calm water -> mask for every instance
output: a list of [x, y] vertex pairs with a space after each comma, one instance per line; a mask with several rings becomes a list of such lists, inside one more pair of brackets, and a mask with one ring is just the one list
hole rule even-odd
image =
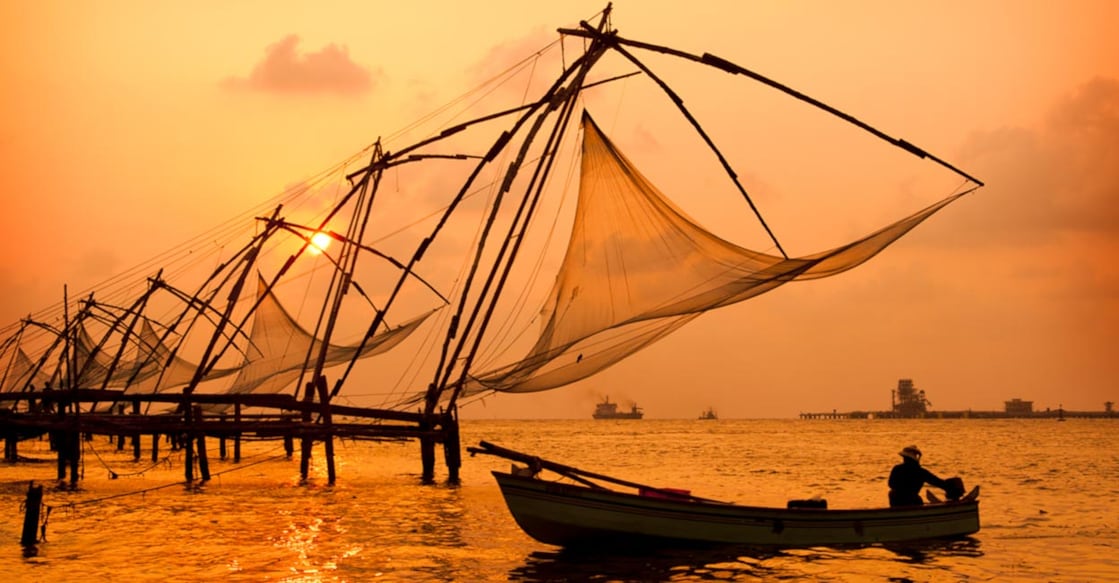
[[[462, 429], [464, 445], [487, 441], [586, 469], [659, 486], [688, 488], [698, 495], [750, 504], [783, 506], [787, 499], [824, 496], [833, 508], [885, 504], [885, 478], [901, 447], [915, 442], [925, 451], [925, 464], [943, 477], [960, 475], [968, 487], [981, 484], [981, 532], [968, 539], [948, 543], [854, 549], [732, 550], [597, 555], [564, 553], [526, 537], [513, 522], [488, 471], [508, 468], [507, 460], [482, 456], [465, 459], [462, 486], [419, 486], [418, 445], [343, 442], [337, 446], [339, 482], [326, 487], [324, 465], [315, 463], [311, 485], [298, 485], [298, 460], [285, 460], [276, 442], [249, 443], [241, 464], [211, 459], [212, 482], [191, 490], [181, 485], [181, 452], [155, 467], [117, 452], [102, 437], [87, 445], [84, 482], [76, 493], [53, 488], [54, 463], [0, 464], [0, 571], [15, 581], [189, 581], [217, 579], [239, 581], [710, 581], [794, 580], [851, 581], [1103, 581], [1119, 579], [1119, 423], [1107, 420], [1041, 420], [833, 421], [769, 420], [588, 421], [466, 421]], [[19, 541], [27, 480], [49, 484], [44, 501], [53, 508], [44, 542], [34, 557], [24, 557]], [[49, 459], [45, 443], [24, 442], [21, 455]], [[108, 467], [121, 476], [111, 480]]]

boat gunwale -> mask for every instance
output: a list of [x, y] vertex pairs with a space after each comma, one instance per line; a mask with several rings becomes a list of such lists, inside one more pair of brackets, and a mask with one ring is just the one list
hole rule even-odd
[[[783, 518], [793, 516], [799, 519], [823, 517], [834, 520], [850, 520], [861, 515], [869, 515], [878, 518], [885, 516], [891, 521], [941, 514], [949, 515], [978, 509], [978, 497], [966, 500], [940, 502], [927, 504], [893, 507], [839, 508], [823, 508], [756, 506], [698, 499], [649, 496], [605, 488], [599, 489], [557, 481], [550, 481], [493, 470], [493, 474], [503, 492], [506, 485], [522, 485], [522, 490], [541, 491], [549, 495], [591, 501], [598, 499], [616, 506], [620, 505], [641, 510], [670, 510], [676, 513], [686, 511], [691, 515], [700, 514], [715, 517], [740, 514], [745, 512], [767, 514]], [[533, 484], [528, 488], [523, 488], [527, 484]]]

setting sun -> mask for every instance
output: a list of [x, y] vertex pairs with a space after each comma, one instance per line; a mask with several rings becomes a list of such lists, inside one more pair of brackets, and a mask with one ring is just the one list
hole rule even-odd
[[312, 254], [317, 255], [323, 253], [328, 247], [332, 239], [329, 234], [322, 232], [316, 232], [310, 239], [310, 244], [308, 251]]

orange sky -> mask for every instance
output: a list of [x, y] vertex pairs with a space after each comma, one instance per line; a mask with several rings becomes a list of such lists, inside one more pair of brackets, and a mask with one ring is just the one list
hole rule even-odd
[[[795, 285], [701, 318], [668, 339], [594, 379], [546, 394], [496, 396], [470, 406], [463, 415], [482, 417], [586, 417], [600, 396], [639, 401], [650, 417], [689, 417], [712, 405], [725, 417], [788, 417], [801, 411], [887, 408], [897, 378], [913, 378], [937, 409], [999, 409], [1012, 396], [1032, 400], [1039, 406], [1099, 411], [1106, 400], [1119, 401], [1119, 125], [1119, 47], [1113, 29], [1119, 15], [1115, 2], [957, 1], [931, 3], [707, 2], [682, 8], [678, 1], [615, 1], [614, 25], [623, 35], [699, 53], [710, 52], [762, 72], [936, 153], [986, 181], [989, 187], [953, 205], [865, 266], [833, 279]], [[63, 284], [81, 290], [211, 227], [409, 123], [554, 38], [554, 29], [594, 15], [605, 3], [581, 1], [541, 4], [518, 2], [459, 3], [275, 2], [11, 2], [0, 4], [0, 101], [0, 232], [0, 322], [8, 323], [59, 299]], [[824, 189], [808, 201], [776, 186], [761, 206], [801, 255], [915, 210], [898, 200], [858, 200]], [[774, 142], [807, 137], [808, 148], [829, 146], [831, 133], [770, 135], [766, 123], [733, 119], [719, 129], [735, 142], [759, 135]], [[764, 186], [788, 178], [811, 185], [811, 173], [788, 160], [748, 170]], [[672, 144], [673, 136], [656, 136], [656, 144]]]

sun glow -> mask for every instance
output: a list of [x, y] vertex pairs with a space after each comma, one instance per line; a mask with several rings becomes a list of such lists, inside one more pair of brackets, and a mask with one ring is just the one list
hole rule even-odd
[[310, 239], [310, 244], [307, 250], [314, 255], [318, 255], [324, 252], [330, 244], [332, 238], [329, 234], [322, 232], [316, 232]]

